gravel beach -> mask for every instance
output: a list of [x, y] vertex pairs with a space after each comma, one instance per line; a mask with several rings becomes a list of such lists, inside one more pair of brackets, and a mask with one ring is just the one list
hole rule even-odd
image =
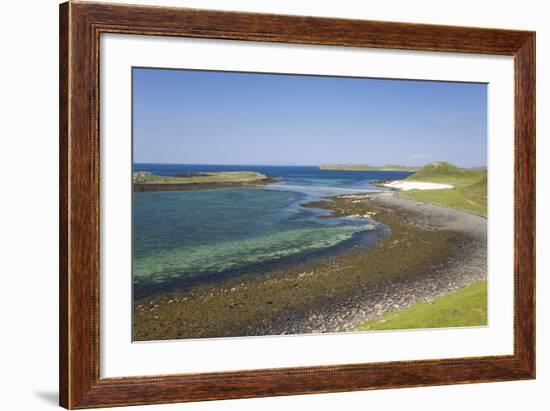
[[285, 323], [265, 324], [266, 330], [257, 329], [259, 333], [277, 334], [281, 333], [294, 334], [348, 331], [371, 319], [376, 318], [389, 311], [400, 310], [417, 303], [428, 301], [478, 281], [486, 279], [487, 267], [487, 218], [459, 210], [403, 198], [396, 191], [366, 196], [369, 200], [386, 207], [390, 206], [413, 213], [417, 224], [436, 230], [449, 230], [463, 234], [463, 239], [456, 252], [445, 262], [427, 267], [415, 276], [398, 281], [388, 281], [361, 288], [357, 294], [339, 302], [288, 318]]

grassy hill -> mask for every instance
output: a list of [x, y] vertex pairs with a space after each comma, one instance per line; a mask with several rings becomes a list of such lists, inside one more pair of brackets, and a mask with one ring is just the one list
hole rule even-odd
[[448, 162], [435, 162], [425, 166], [412, 175], [407, 178], [407, 180], [429, 182], [450, 184], [456, 187], [462, 187], [471, 185], [477, 183], [486, 173], [486, 171], [479, 169], [470, 169], [460, 168]]
[[365, 164], [350, 165], [338, 164], [326, 164], [318, 166], [320, 170], [333, 171], [418, 171], [421, 167], [411, 167], [392, 164], [381, 166], [372, 166]]
[[455, 187], [451, 189], [435, 190], [413, 190], [401, 193], [406, 197], [462, 209], [484, 215], [487, 215], [487, 171], [483, 169], [468, 169], [460, 168], [446, 162], [438, 162], [427, 165], [412, 175], [407, 178], [407, 180], [450, 184]]

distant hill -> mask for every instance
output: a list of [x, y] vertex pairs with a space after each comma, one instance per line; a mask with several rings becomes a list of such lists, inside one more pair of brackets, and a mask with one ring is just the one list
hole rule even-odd
[[364, 164], [353, 165], [335, 164], [328, 164], [324, 165], [320, 165], [319, 168], [320, 170], [331, 171], [416, 171], [420, 169], [420, 167], [415, 167], [403, 166], [392, 164], [381, 166], [372, 166]]
[[467, 169], [458, 167], [448, 162], [441, 161], [428, 164], [406, 179], [408, 180], [453, 184], [456, 187], [460, 187], [469, 186], [478, 182], [485, 176], [486, 178], [486, 170], [480, 169]]

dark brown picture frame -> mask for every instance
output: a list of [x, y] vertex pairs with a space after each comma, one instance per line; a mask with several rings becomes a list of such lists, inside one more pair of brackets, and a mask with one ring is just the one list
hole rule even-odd
[[[528, 379], [535, 378], [535, 32], [276, 15], [211, 11], [191, 9], [70, 2], [60, 5], [60, 362], [60, 405], [69, 408], [83, 408], [329, 392]], [[243, 40], [447, 52], [476, 53], [513, 56], [515, 68], [515, 124], [514, 355], [328, 366], [118, 378], [100, 378], [99, 365], [100, 340], [99, 335], [99, 166], [99, 54], [101, 33], [108, 33]]]

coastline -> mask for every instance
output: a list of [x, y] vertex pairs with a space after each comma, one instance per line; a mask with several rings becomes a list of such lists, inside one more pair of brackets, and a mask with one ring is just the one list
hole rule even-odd
[[367, 248], [356, 248], [310, 263], [299, 264], [244, 278], [233, 278], [219, 283], [161, 293], [134, 302], [134, 340], [152, 340], [186, 338], [295, 334], [343, 331], [351, 330], [359, 324], [389, 311], [404, 308], [417, 302], [429, 300], [486, 277], [486, 220], [482, 217], [457, 210], [403, 198], [395, 192], [360, 195], [344, 195], [302, 205], [332, 211], [332, 215], [320, 218], [335, 218], [354, 215], [368, 215], [372, 219], [387, 226], [392, 232]]

